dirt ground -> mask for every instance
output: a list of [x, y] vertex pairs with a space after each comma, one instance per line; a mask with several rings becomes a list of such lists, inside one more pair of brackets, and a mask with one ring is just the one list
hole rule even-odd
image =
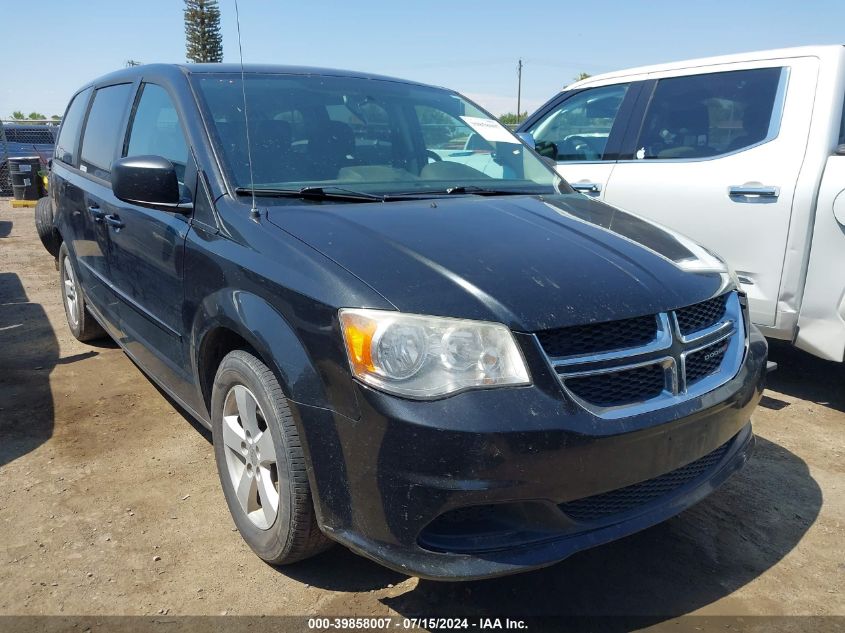
[[816, 359], [784, 345], [772, 345], [771, 358], [781, 364], [754, 419], [758, 445], [751, 463], [709, 499], [672, 520], [621, 541], [580, 554], [546, 570], [491, 581], [445, 584], [404, 577], [337, 547], [315, 559], [284, 568], [269, 567], [252, 554], [233, 527], [219, 486], [209, 435], [180, 414], [114, 344], [85, 345], [73, 339], [66, 326], [53, 259], [40, 247], [30, 209], [15, 209], [0, 200], [0, 614], [294, 614], [434, 616], [620, 614], [648, 616], [656, 621], [684, 614], [845, 615], [845, 367]]

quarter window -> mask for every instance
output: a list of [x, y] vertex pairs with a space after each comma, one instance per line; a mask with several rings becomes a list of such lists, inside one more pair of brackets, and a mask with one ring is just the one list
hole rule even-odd
[[74, 97], [63, 119], [56, 145], [55, 154], [56, 159], [71, 165], [75, 164], [78, 150], [79, 134], [92, 89], [88, 88]]
[[81, 169], [101, 178], [109, 178], [112, 163], [122, 137], [121, 133], [132, 86], [131, 84], [120, 84], [99, 89], [95, 93], [94, 100], [85, 127], [81, 153]]
[[741, 150], [771, 138], [772, 118], [783, 68], [763, 68], [663, 79], [659, 80], [647, 110], [638, 143], [636, 157], [640, 159], [675, 159], [709, 157]]
[[174, 104], [163, 87], [153, 84], [144, 84], [141, 96], [132, 121], [126, 156], [153, 155], [164, 157], [174, 164], [179, 181], [183, 183], [188, 154], [187, 145]]
[[606, 144], [629, 84], [620, 84], [584, 90], [566, 99], [529, 129], [535, 140], [537, 150], [540, 154], [559, 161], [598, 161], [604, 158]]

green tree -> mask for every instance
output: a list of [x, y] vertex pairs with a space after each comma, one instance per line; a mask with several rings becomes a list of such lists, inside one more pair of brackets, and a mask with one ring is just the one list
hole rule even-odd
[[15, 120], [22, 120], [26, 119], [26, 117], [22, 111], [15, 111], [11, 113], [11, 118]]
[[27, 118], [31, 120], [44, 120], [47, 118], [44, 114], [37, 112], [34, 111], [30, 113], [29, 114]]
[[527, 117], [528, 113], [527, 111], [519, 115], [509, 112], [500, 116], [499, 121], [504, 125], [517, 125]]
[[580, 72], [574, 79], [574, 81], [580, 81], [588, 78], [591, 77], [591, 74], [584, 72]]
[[223, 56], [222, 36], [220, 30], [220, 10], [217, 0], [185, 0], [184, 16], [186, 40], [186, 53], [187, 61], [197, 63], [213, 62], [217, 63], [222, 62]]
[[[446, 149], [456, 132], [456, 127], [461, 124], [448, 114], [435, 108], [427, 106], [418, 106], [417, 111], [422, 132], [427, 148], [432, 149]], [[463, 135], [465, 141], [466, 134]]]

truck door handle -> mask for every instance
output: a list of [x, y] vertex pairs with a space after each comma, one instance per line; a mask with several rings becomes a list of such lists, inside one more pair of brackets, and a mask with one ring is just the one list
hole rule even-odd
[[777, 198], [780, 192], [779, 187], [771, 186], [749, 186], [742, 185], [738, 186], [732, 186], [728, 187], [728, 196], [749, 197]]
[[126, 224], [116, 215], [111, 214], [103, 216], [106, 223], [115, 228], [123, 228]]
[[580, 192], [584, 192], [597, 193], [601, 191], [602, 187], [600, 183], [588, 182], [578, 182], [576, 183], [569, 183], [571, 187], [575, 190]]
[[88, 211], [90, 215], [91, 215], [95, 222], [101, 223], [105, 215], [104, 211], [102, 211], [98, 205], [94, 204], [88, 206]]

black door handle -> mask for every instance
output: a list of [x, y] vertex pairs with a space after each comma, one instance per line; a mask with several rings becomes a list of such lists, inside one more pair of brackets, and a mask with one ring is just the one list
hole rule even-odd
[[116, 215], [110, 214], [104, 216], [104, 220], [111, 226], [115, 228], [121, 228], [125, 226], [124, 222]]
[[98, 205], [94, 204], [88, 206], [88, 210], [89, 214], [93, 217], [94, 221], [100, 223], [103, 219], [105, 215], [104, 211], [102, 211]]

